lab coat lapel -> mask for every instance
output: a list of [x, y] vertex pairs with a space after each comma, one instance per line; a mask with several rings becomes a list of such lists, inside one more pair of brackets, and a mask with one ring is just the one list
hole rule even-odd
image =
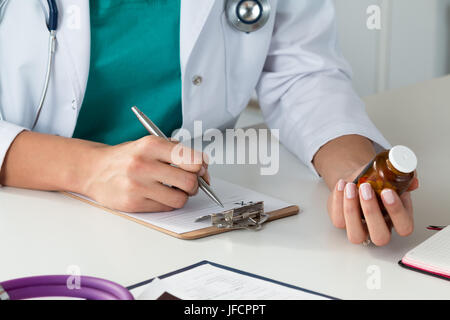
[[69, 64], [66, 71], [71, 73], [70, 75], [73, 81], [74, 90], [79, 100], [77, 104], [80, 104], [83, 98], [89, 73], [90, 57], [90, 19], [89, 0], [65, 0], [58, 2], [60, 16], [57, 37], [58, 44], [65, 53]]
[[193, 49], [204, 26], [214, 4], [216, 0], [181, 0], [180, 27], [180, 55], [181, 67], [183, 74]]

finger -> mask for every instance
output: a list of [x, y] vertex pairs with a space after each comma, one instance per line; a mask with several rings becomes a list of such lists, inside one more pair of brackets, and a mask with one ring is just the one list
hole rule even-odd
[[198, 178], [197, 174], [186, 171], [180, 168], [175, 167], [165, 163], [160, 162], [155, 164], [151, 167], [147, 167], [148, 172], [142, 172], [139, 177], [135, 177], [144, 185], [146, 185], [150, 188], [153, 184], [149, 181], [155, 180], [164, 184], [176, 187], [190, 195], [193, 195], [197, 193], [199, 185], [198, 184]]
[[395, 230], [401, 236], [406, 236], [410, 235], [413, 231], [414, 226], [412, 212], [412, 205], [410, 199], [409, 193], [405, 193], [403, 196], [405, 204], [403, 202], [397, 194], [397, 193], [390, 189], [384, 189], [381, 194], [382, 201], [389, 214]]
[[155, 182], [150, 187], [142, 188], [139, 191], [143, 196], [149, 199], [153, 200], [170, 207], [178, 209], [184, 207], [184, 206], [188, 200], [188, 194], [178, 189], [169, 187], [165, 185]]
[[158, 212], [168, 212], [173, 210], [173, 208], [150, 199], [145, 198], [143, 199], [137, 203], [137, 206], [134, 212], [137, 213]]
[[368, 229], [370, 236], [371, 241], [378, 246], [383, 246], [388, 244], [391, 238], [391, 233], [384, 218], [379, 206], [378, 201], [373, 190], [371, 185], [368, 183], [362, 183], [359, 188], [359, 193], [361, 206]]
[[331, 201], [328, 210], [331, 219], [334, 226], [341, 229], [345, 228], [345, 220], [343, 210], [344, 195], [344, 191], [346, 183], [342, 178], [336, 184], [331, 196]]
[[413, 181], [412, 181], [410, 186], [407, 191], [413, 191], [419, 188], [419, 180], [416, 178], [414, 178]]
[[206, 163], [204, 159], [205, 155], [202, 152], [189, 148], [180, 143], [173, 146], [173, 147], [170, 151], [170, 155], [164, 155], [164, 158], [160, 159], [162, 161], [168, 162], [178, 166], [183, 169], [187, 171], [195, 173], [199, 173], [202, 168], [207, 168]]
[[[187, 147], [180, 143], [175, 143], [160, 137], [152, 136], [148, 136], [141, 139], [142, 153], [149, 159], [156, 159], [162, 162], [173, 164], [189, 172], [198, 173], [201, 169], [203, 165], [203, 153]], [[148, 151], [152, 148], [152, 152]]]
[[359, 200], [357, 194], [356, 185], [353, 183], [347, 183], [344, 192], [345, 193], [344, 200], [343, 209], [348, 239], [355, 244], [360, 244], [366, 240], [368, 236], [367, 232], [362, 222], [360, 211]]
[[409, 215], [413, 218], [413, 206], [410, 192], [405, 192], [400, 196], [401, 202], [402, 200], [403, 205], [407, 211]]
[[134, 213], [139, 213], [160, 212], [167, 212], [173, 210], [173, 208], [169, 206], [159, 203], [159, 202], [142, 197], [135, 196], [131, 198], [126, 199], [111, 209], [116, 209], [123, 212]]

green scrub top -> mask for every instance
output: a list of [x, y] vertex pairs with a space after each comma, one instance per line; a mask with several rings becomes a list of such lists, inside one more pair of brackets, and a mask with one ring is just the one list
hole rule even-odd
[[91, 48], [90, 69], [86, 92], [73, 137], [114, 145], [128, 141], [136, 140], [148, 134], [148, 133], [129, 108], [136, 106], [142, 111], [168, 136], [182, 125], [180, 51], [179, 47], [180, 11], [180, 0], [90, 0]]

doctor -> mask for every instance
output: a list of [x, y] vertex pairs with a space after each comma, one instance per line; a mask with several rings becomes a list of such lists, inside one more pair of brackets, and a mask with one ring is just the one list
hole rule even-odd
[[[400, 235], [409, 235], [413, 229], [412, 205], [409, 193], [399, 196], [388, 190], [382, 195], [392, 222], [385, 223], [370, 185], [363, 185], [358, 191], [351, 181], [374, 156], [374, 143], [389, 149], [389, 144], [368, 118], [362, 102], [352, 89], [349, 67], [337, 48], [333, 5], [331, 0], [271, 0], [249, 1], [217, 0], [56, 0], [0, 0], [0, 163], [0, 185], [46, 190], [65, 190], [84, 194], [111, 208], [133, 212], [163, 211], [183, 207], [189, 196], [198, 192], [197, 175], [209, 178], [206, 164], [186, 163], [177, 168], [170, 166], [173, 143], [148, 135], [130, 111], [130, 106], [137, 105], [167, 134], [180, 127], [191, 130], [195, 120], [202, 120], [204, 129], [232, 127], [256, 88], [262, 110], [269, 127], [280, 129], [280, 140], [308, 166], [323, 177], [331, 191], [328, 208], [332, 222], [337, 228], [345, 228], [351, 243], [362, 243], [369, 235], [376, 246], [389, 243], [392, 225]], [[368, 225], [363, 225], [360, 218], [361, 206]], [[48, 56], [52, 58], [47, 78]], [[193, 155], [197, 151], [185, 150]]]

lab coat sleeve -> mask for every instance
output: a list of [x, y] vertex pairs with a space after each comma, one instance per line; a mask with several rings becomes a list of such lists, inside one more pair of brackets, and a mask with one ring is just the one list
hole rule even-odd
[[6, 121], [0, 121], [0, 171], [2, 170], [6, 154], [8, 151], [11, 145], [19, 133], [27, 129], [23, 127], [16, 125]]
[[282, 0], [278, 3], [272, 40], [262, 75], [257, 86], [257, 93], [264, 116], [270, 128], [280, 130], [280, 141], [303, 161], [314, 173], [318, 175], [312, 163], [313, 158], [319, 148], [331, 140], [344, 135], [357, 134], [368, 138], [383, 148], [390, 148], [389, 144], [368, 117], [364, 104], [352, 88], [350, 67], [342, 56], [337, 46], [337, 36], [334, 5], [331, 0]]

